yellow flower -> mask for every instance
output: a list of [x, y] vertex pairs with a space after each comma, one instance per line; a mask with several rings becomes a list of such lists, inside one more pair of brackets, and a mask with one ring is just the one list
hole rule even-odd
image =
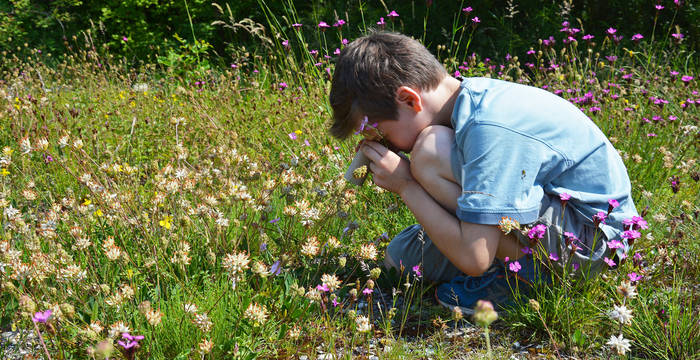
[[1, 168], [0, 171], [0, 175], [5, 176], [9, 175], [9, 171], [5, 168]]
[[159, 222], [160, 226], [164, 227], [167, 229], [171, 229], [172, 223], [172, 217], [166, 215], [164, 219]]
[[95, 216], [100, 217], [103, 215], [102, 211], [99, 209], [97, 209], [94, 213]]
[[294, 132], [298, 135], [302, 134], [302, 131], [301, 130], [297, 130]]
[[85, 206], [87, 206], [91, 204], [91, 200], [87, 199], [83, 202], [84, 207]]

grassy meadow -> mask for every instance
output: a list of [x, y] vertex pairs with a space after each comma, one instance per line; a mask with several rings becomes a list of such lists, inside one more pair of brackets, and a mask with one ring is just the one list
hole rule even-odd
[[[356, 138], [342, 143], [326, 134], [331, 115], [327, 99], [336, 50], [345, 46], [339, 19], [326, 19], [327, 23], [294, 25], [294, 13], [269, 18], [267, 35], [247, 29], [265, 45], [258, 50], [238, 49], [233, 62], [221, 67], [206, 62], [207, 43], [194, 42], [155, 64], [133, 64], [104, 50], [86, 34], [69, 39], [74, 50], [62, 59], [28, 48], [2, 55], [0, 83], [0, 330], [41, 336], [27, 341], [35, 358], [70, 359], [204, 359], [303, 358], [307, 359], [596, 358], [697, 359], [700, 352], [700, 258], [698, 128], [700, 103], [697, 54], [685, 51], [682, 33], [674, 28], [653, 30], [641, 37], [611, 28], [605, 34], [588, 34], [567, 21], [559, 34], [547, 34], [526, 53], [487, 58], [467, 51], [484, 10], [456, 8], [451, 40], [431, 47], [452, 75], [497, 77], [546, 89], [575, 103], [601, 128], [621, 154], [631, 177], [635, 203], [642, 217], [629, 257], [597, 277], [583, 278], [560, 274], [552, 286], [538, 288], [532, 299], [500, 314], [486, 329], [468, 317], [440, 308], [433, 299], [434, 287], [413, 270], [388, 271], [382, 267], [384, 249], [393, 236], [416, 221], [398, 197], [368, 182], [360, 188], [347, 183], [342, 176], [354, 153]], [[384, 19], [370, 19], [360, 26], [402, 30], [391, 14]], [[10, 357], [10, 345], [0, 343], [0, 358]]]

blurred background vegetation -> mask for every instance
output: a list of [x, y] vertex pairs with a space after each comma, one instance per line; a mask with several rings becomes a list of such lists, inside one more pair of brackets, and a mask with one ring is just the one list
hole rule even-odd
[[[293, 13], [306, 30], [315, 30], [320, 20], [332, 25], [338, 18], [347, 21], [342, 36], [351, 40], [358, 35], [364, 20], [367, 25], [374, 24], [383, 16], [389, 24], [388, 11], [394, 10], [401, 14], [394, 25], [406, 33], [419, 37], [425, 34], [424, 43], [431, 48], [444, 43], [451, 37], [453, 23], [461, 8], [469, 6], [473, 8], [470, 18], [477, 15], [481, 20], [470, 48], [482, 56], [501, 58], [507, 53], [521, 54], [535, 44], [544, 33], [560, 38], [561, 21], [567, 20], [575, 27], [585, 26], [583, 32], [595, 35], [601, 41], [607, 28], [612, 27], [624, 36], [623, 47], [633, 34], [640, 33], [649, 39], [656, 18], [656, 38], [668, 37], [669, 23], [677, 24], [684, 36], [686, 50], [697, 50], [700, 33], [700, 2], [683, 0], [678, 11], [674, 1], [626, 0], [599, 1], [595, 0], [471, 0], [467, 1], [329, 0], [298, 1], [278, 0], [213, 0], [181, 0], [61, 0], [51, 1], [29, 0], [2, 0], [0, 4], [0, 51], [20, 56], [22, 52], [37, 48], [58, 58], [79, 44], [72, 37], [89, 37], [93, 43], [125, 58], [129, 62], [155, 62], [155, 56], [165, 57], [186, 45], [191, 49], [199, 43], [200, 52], [205, 52], [212, 61], [227, 63], [235, 59], [235, 52], [244, 46], [254, 52], [261, 44], [262, 28], [251, 32], [254, 22], [265, 26], [265, 36], [270, 36], [268, 21], [262, 8], [269, 8], [268, 14], [282, 17]], [[666, 7], [660, 12], [654, 8], [657, 3]], [[276, 19], [286, 26], [292, 23]], [[226, 27], [216, 21], [221, 21], [232, 26]], [[309, 49], [320, 45], [309, 43]], [[253, 21], [240, 23], [245, 18]]]

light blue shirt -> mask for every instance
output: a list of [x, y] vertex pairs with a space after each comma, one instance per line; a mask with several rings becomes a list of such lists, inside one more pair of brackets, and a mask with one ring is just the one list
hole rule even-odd
[[623, 230], [622, 220], [638, 215], [631, 197], [631, 186], [627, 171], [618, 153], [599, 128], [575, 106], [562, 98], [539, 88], [489, 78], [467, 78], [462, 81], [451, 119], [456, 134], [452, 150], [452, 171], [463, 189], [458, 201], [457, 217], [462, 221], [483, 224], [496, 224], [506, 215], [524, 224], [530, 224], [537, 219], [543, 197], [547, 194], [556, 195], [567, 193], [571, 195], [567, 207], [590, 219], [599, 211], [607, 213], [609, 199], [616, 199], [620, 204], [600, 227], [609, 239], [618, 238]]

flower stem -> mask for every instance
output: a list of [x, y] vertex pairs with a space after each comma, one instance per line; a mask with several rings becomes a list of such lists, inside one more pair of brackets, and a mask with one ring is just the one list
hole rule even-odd
[[33, 324], [39, 338], [41, 344], [48, 359], [51, 360], [51, 357], [46, 346], [41, 333], [36, 323], [34, 321]]

